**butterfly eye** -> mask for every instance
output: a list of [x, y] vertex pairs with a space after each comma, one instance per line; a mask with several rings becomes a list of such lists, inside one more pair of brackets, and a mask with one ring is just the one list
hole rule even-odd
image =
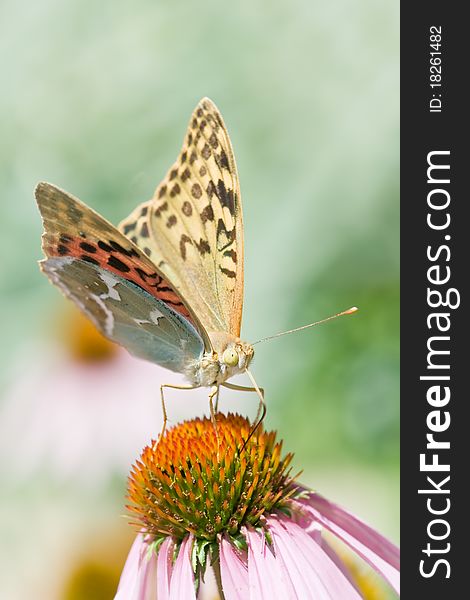
[[238, 364], [239, 360], [238, 354], [234, 348], [229, 348], [224, 351], [223, 356], [223, 361], [226, 365], [231, 366], [235, 366]]

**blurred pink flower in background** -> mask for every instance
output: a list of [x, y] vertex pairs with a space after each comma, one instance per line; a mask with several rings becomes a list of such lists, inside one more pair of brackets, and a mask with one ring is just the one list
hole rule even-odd
[[[158, 366], [133, 358], [124, 350], [104, 339], [87, 319], [76, 311], [58, 320], [61, 324], [60, 342], [45, 343], [24, 356], [16, 368], [18, 374], [7, 388], [0, 409], [0, 443], [1, 469], [4, 476], [10, 474], [15, 481], [22, 481], [40, 472], [46, 472], [61, 481], [73, 479], [94, 486], [104, 484], [116, 475], [125, 476], [136, 453], [162, 425], [162, 412], [160, 398], [160, 384], [165, 383], [184, 383], [182, 377]], [[185, 411], [182, 403], [175, 402], [173, 393], [168, 393], [167, 408], [170, 422], [175, 422], [185, 414], [205, 413], [209, 409], [206, 390], [189, 390]]]
[[[38, 597], [56, 600], [89, 598], [90, 589], [99, 588], [108, 599], [116, 587], [129, 543], [127, 527], [119, 514], [124, 481], [135, 455], [162, 426], [160, 387], [162, 383], [182, 383], [181, 377], [155, 365], [133, 358], [124, 350], [104, 339], [87, 319], [73, 308], [63, 313], [58, 311], [46, 322], [46, 339], [24, 347], [12, 363], [0, 404], [0, 465], [3, 507], [0, 523], [0, 556], [2, 560], [2, 593], [11, 600]], [[178, 395], [170, 390], [167, 396], [167, 407], [170, 424], [185, 416], [209, 411], [206, 390], [194, 390]], [[112, 541], [113, 549], [100, 554], [99, 545], [103, 536]]]

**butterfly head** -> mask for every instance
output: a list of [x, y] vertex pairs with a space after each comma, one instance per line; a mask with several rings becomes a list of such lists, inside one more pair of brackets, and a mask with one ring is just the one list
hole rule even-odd
[[218, 365], [219, 373], [219, 380], [224, 381], [232, 376], [243, 372], [249, 365], [254, 355], [254, 349], [251, 344], [241, 341], [238, 337], [223, 332], [209, 333]]
[[252, 359], [254, 354], [254, 350], [251, 344], [239, 341], [235, 341], [227, 345], [221, 356], [221, 364], [227, 368], [235, 368], [242, 371], [247, 368]]

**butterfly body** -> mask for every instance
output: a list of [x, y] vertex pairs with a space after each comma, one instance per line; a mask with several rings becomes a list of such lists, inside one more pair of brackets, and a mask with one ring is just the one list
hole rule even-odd
[[187, 379], [194, 385], [198, 387], [210, 387], [220, 385], [237, 374], [243, 373], [250, 363], [254, 354], [254, 350], [251, 344], [241, 341], [240, 338], [233, 336], [224, 332], [208, 332], [212, 343], [213, 351], [205, 354], [201, 358], [196, 360], [185, 372]]
[[245, 372], [253, 357], [253, 346], [240, 340], [240, 332], [243, 297], [243, 227], [238, 176], [230, 140], [220, 113], [211, 101], [205, 97], [193, 112], [179, 157], [149, 201], [142, 203], [117, 228], [75, 197], [49, 183], [39, 183], [36, 189], [36, 198], [44, 222], [43, 247], [46, 259], [39, 264], [51, 281], [89, 317], [106, 337], [122, 345], [133, 354], [186, 376], [192, 387], [206, 386], [216, 390], [234, 375]]

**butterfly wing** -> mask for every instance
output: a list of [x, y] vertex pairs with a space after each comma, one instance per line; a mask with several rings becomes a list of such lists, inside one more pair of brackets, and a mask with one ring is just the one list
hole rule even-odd
[[[207, 334], [191, 311], [176, 292], [173, 286], [143, 252], [114, 227], [95, 212], [72, 196], [50, 184], [40, 183], [36, 189], [36, 198], [44, 222], [43, 249], [47, 259], [41, 263], [41, 267], [51, 280], [85, 312], [105, 335], [127, 347], [131, 352], [175, 370], [180, 370], [180, 366], [190, 356], [193, 360], [201, 354], [200, 346], [209, 350], [210, 344]], [[160, 354], [158, 348], [149, 351], [150, 335], [157, 339], [159, 329], [165, 350]], [[175, 337], [176, 354], [173, 359], [168, 358], [172, 331]], [[127, 302], [120, 303], [121, 292], [113, 291], [118, 284]], [[144, 348], [139, 355], [138, 339], [144, 343]], [[152, 320], [151, 310], [155, 310], [154, 316], [157, 321]], [[185, 346], [187, 354], [177, 349]], [[117, 328], [111, 331], [111, 321]], [[164, 315], [156, 319], [157, 312]], [[126, 318], [126, 310], [130, 311]]]
[[67, 298], [72, 299], [106, 337], [122, 345], [133, 355], [158, 364], [176, 372], [185, 372], [192, 363], [203, 355], [204, 345], [202, 339], [189, 321], [134, 283], [99, 266], [71, 256], [49, 258], [41, 263], [42, 269], [53, 283], [59, 287]]
[[141, 205], [118, 227], [157, 264], [164, 276], [171, 280], [182, 299], [191, 298], [191, 309], [207, 331], [225, 331], [238, 337], [240, 333], [243, 298], [243, 230], [241, 202], [237, 170], [229, 136], [219, 111], [209, 99], [204, 98], [193, 112], [179, 157], [157, 189], [152, 200]]

